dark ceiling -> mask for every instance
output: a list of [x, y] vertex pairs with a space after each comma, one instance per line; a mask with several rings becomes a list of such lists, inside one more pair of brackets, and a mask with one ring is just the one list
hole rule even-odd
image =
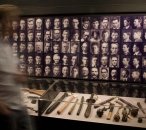
[[146, 0], [14, 0], [16, 1], [8, 0], [0, 0], [0, 4], [14, 4], [20, 7], [22, 11], [22, 14], [28, 15], [43, 14], [63, 14], [80, 13], [100, 13], [119, 12], [146, 12]]

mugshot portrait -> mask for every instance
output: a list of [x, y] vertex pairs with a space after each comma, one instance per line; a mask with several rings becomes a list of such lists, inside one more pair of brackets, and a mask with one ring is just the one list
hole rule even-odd
[[42, 42], [43, 40], [43, 32], [41, 31], [35, 31], [35, 41], [38, 42]]
[[111, 36], [111, 40], [109, 41], [114, 42], [119, 42], [120, 34], [119, 30], [111, 30], [110, 36], [111, 34], [110, 38]]
[[81, 29], [87, 30], [90, 29], [90, 17], [81, 17]]
[[92, 54], [96, 55], [100, 53], [100, 43], [96, 42], [92, 42], [91, 44], [90, 42], [90, 50], [91, 54]]
[[52, 63], [52, 54], [46, 54], [44, 57], [44, 64], [47, 65], [51, 65]]
[[70, 73], [69, 66], [62, 66], [62, 68], [61, 73], [63, 78], [68, 78]]
[[27, 51], [26, 47], [26, 43], [24, 42], [20, 42], [19, 45], [19, 53], [26, 53], [26, 49]]
[[80, 58], [80, 66], [84, 66], [88, 67], [89, 65], [89, 60], [88, 55], [81, 55]]
[[130, 69], [131, 67], [131, 57], [129, 56], [122, 56], [121, 59], [121, 68]]
[[104, 55], [108, 55], [109, 53], [109, 43], [105, 42], [102, 42], [101, 45], [101, 54]]
[[90, 58], [90, 67], [99, 67], [99, 55], [91, 55]]
[[43, 51], [43, 42], [35, 42], [35, 53], [42, 53]]
[[53, 30], [52, 34], [53, 33], [52, 35], [53, 37], [53, 41], [61, 41], [61, 30]]
[[79, 29], [80, 25], [80, 18], [78, 17], [72, 17], [71, 20], [72, 29]]
[[136, 42], [143, 42], [143, 31], [141, 30], [133, 30], [133, 41]]
[[11, 44], [12, 52], [14, 53], [18, 53], [19, 49], [19, 43], [15, 42], [12, 42]]
[[63, 30], [62, 33], [62, 41], [70, 41], [70, 31], [68, 30]]
[[85, 42], [81, 43], [80, 51], [81, 49], [80, 53], [84, 54], [88, 54], [89, 52], [89, 48], [90, 50], [89, 46], [90, 47], [88, 42]]
[[82, 79], [88, 79], [89, 77], [89, 68], [84, 66], [85, 67], [80, 67], [80, 75]]
[[26, 62], [26, 54], [20, 54], [19, 57], [19, 63], [21, 64], [25, 64]]
[[36, 54], [35, 57], [35, 65], [42, 65], [42, 58], [43, 60], [42, 55]]
[[93, 79], [99, 79], [99, 71], [97, 67], [93, 67], [91, 68], [90, 69], [90, 78]]
[[132, 31], [130, 30], [122, 30], [122, 41], [125, 42], [132, 42]]
[[60, 47], [61, 43], [59, 42], [52, 42], [52, 52], [55, 53], [60, 53], [61, 49], [61, 45]]
[[102, 55], [100, 59], [100, 67], [104, 67], [105, 68], [109, 67], [109, 57], [106, 55]]
[[21, 63], [21, 61], [18, 67], [18, 69], [22, 74], [26, 74], [27, 69], [27, 65], [25, 63]]
[[29, 54], [30, 53], [34, 53], [35, 47], [34, 48], [35, 43], [33, 42], [28, 42], [27, 45], [27, 53]]
[[70, 69], [70, 77], [73, 78], [78, 78], [79, 76], [79, 70], [78, 66], [71, 66]]
[[105, 17], [101, 17], [100, 20], [100, 29], [110, 29], [110, 17], [108, 16], [103, 16]]
[[139, 69], [135, 69], [131, 70], [131, 81], [136, 82], [140, 82], [141, 80], [141, 70]]
[[105, 67], [107, 68], [103, 67], [100, 67], [99, 70], [99, 79], [104, 80], [109, 80], [109, 68]]
[[79, 63], [79, 56], [74, 54], [72, 55], [70, 55], [70, 60], [71, 58], [70, 65], [73, 66], [77, 66]]
[[34, 30], [35, 26], [35, 19], [33, 18], [27, 18], [27, 30]]
[[53, 65], [52, 68], [52, 73], [53, 77], [60, 77], [61, 73], [61, 67], [58, 65]]
[[131, 49], [131, 44], [129, 43], [123, 43], [121, 47], [122, 51], [122, 55], [126, 55], [127, 56], [131, 55], [132, 49], [131, 51], [132, 47]]
[[110, 30], [104, 30], [102, 31], [101, 29], [101, 42], [109, 42], [110, 40]]
[[143, 56], [142, 59], [142, 69], [146, 69], [146, 56]]
[[100, 35], [100, 31], [98, 30], [91, 30], [91, 35], [90, 42], [92, 43], [93, 42], [100, 43], [101, 39]]
[[77, 54], [79, 52], [80, 46], [80, 42], [76, 42], [72, 41], [71, 44], [71, 48], [70, 52], [73, 54]]
[[52, 70], [51, 66], [46, 65], [45, 67], [44, 65], [44, 74], [43, 75], [47, 77], [51, 77], [51, 73], [52, 75], [51, 70]]
[[120, 24], [121, 26], [120, 20], [120, 16], [112, 16], [111, 19], [111, 29], [120, 29]]
[[98, 17], [91, 17], [91, 29], [96, 29], [94, 30], [100, 29], [100, 18]]
[[70, 29], [70, 18], [68, 17], [63, 17], [62, 20], [62, 29]]
[[34, 42], [35, 41], [34, 38], [34, 31], [30, 30], [28, 30], [27, 35], [27, 41], [30, 42]]
[[53, 57], [53, 65], [61, 65], [61, 56], [58, 54], [54, 54]]
[[90, 40], [90, 30], [82, 30], [81, 33], [81, 42], [89, 42]]
[[145, 84], [146, 82], [146, 69], [142, 70], [142, 80]]
[[35, 21], [36, 27], [35, 25], [35, 30], [42, 30], [43, 23], [43, 19], [41, 18], [36, 18]]
[[113, 55], [115, 56], [110, 56], [110, 67], [113, 68], [119, 68], [119, 56], [117, 55]]
[[122, 22], [123, 26], [123, 29], [132, 29], [132, 20], [130, 16], [125, 16], [127, 17], [123, 17]]
[[26, 19], [20, 19], [19, 26], [21, 31], [22, 29], [23, 31], [26, 30], [26, 24], [27, 26], [26, 21]]
[[78, 30], [71, 30], [71, 41], [78, 41], [76, 42], [80, 41], [80, 31]]
[[16, 42], [19, 41], [19, 34], [17, 32], [13, 32], [12, 35], [12, 41]]
[[42, 76], [42, 66], [40, 65], [35, 65], [35, 76]]
[[52, 30], [44, 30], [44, 41], [47, 42], [51, 41], [52, 39]]
[[49, 42], [44, 42], [44, 53], [50, 53], [52, 50], [52, 42], [51, 41]]
[[11, 23], [11, 27], [13, 31], [18, 31], [19, 27], [19, 22], [17, 20], [13, 20]]
[[26, 41], [26, 32], [25, 31], [21, 31], [20, 33], [19, 31], [19, 41], [24, 42]]
[[61, 18], [57, 17], [55, 19], [54, 17], [53, 24], [53, 29], [61, 29]]
[[141, 56], [142, 54], [142, 49], [141, 51], [142, 47], [142, 44], [136, 43], [134, 43], [132, 47], [132, 51], [134, 56]]
[[119, 52], [119, 43], [111, 43], [110, 48], [110, 54], [113, 55], [117, 55]]
[[34, 76], [34, 66], [32, 65], [27, 65], [27, 75], [30, 76]]
[[46, 17], [44, 21], [44, 27], [47, 31], [48, 30], [52, 29], [52, 18], [50, 17], [51, 18], [47, 17]]
[[118, 74], [119, 76], [119, 71], [118, 70], [120, 69], [113, 68], [109, 70], [109, 79], [113, 81], [115, 81], [119, 80]]
[[66, 65], [64, 66], [69, 65], [70, 61], [70, 56], [67, 54], [63, 54], [62, 57], [62, 65]]
[[141, 59], [142, 60], [141, 56], [133, 56], [132, 59], [132, 68], [136, 69], [140, 69], [141, 67], [141, 61], [142, 63]]
[[61, 53], [70, 53], [70, 42], [66, 41], [62, 41], [61, 46]]
[[27, 64], [29, 65], [33, 65], [34, 63], [34, 55], [27, 55]]
[[130, 79], [130, 69], [127, 69], [121, 68], [120, 73], [120, 80], [123, 81], [129, 81]]
[[133, 29], [142, 29], [143, 28], [142, 23], [143, 25], [143, 20], [142, 16], [133, 16], [132, 23], [133, 21]]

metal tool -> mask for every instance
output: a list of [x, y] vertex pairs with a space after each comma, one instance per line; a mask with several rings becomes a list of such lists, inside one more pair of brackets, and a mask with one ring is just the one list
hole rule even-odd
[[84, 96], [82, 96], [79, 108], [78, 107], [77, 115], [80, 115], [81, 110], [83, 106], [84, 98]]
[[139, 103], [141, 102], [137, 102], [137, 105], [141, 111], [142, 111], [145, 116], [146, 116], [146, 114], [141, 104]]
[[94, 109], [95, 108], [101, 107], [100, 106], [105, 104], [111, 101], [117, 97], [112, 97], [104, 101], [94, 105]]
[[77, 98], [75, 102], [69, 111], [68, 114], [71, 115], [78, 101], [78, 100]]
[[64, 100], [64, 98], [68, 96], [68, 93], [64, 93], [61, 97], [52, 104], [47, 110], [45, 114], [49, 114], [57, 108], [60, 103]]
[[95, 99], [93, 99], [94, 95], [94, 93], [92, 93], [90, 98], [85, 101], [89, 104], [88, 105], [84, 114], [85, 117], [88, 118], [90, 116], [92, 104], [95, 103]]
[[109, 120], [111, 119], [115, 105], [116, 104], [112, 104], [111, 102], [110, 107], [110, 109], [108, 115], [106, 119]]

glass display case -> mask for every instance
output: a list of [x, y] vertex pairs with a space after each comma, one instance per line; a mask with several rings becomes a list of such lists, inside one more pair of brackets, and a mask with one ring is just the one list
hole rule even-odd
[[42, 94], [38, 100], [38, 116], [42, 117], [60, 119], [79, 121], [86, 122], [98, 123], [125, 126], [140, 128], [146, 128], [146, 101], [145, 103], [146, 91], [145, 84], [127, 83], [112, 82], [92, 81], [76, 80], [54, 79], [42, 79], [48, 81], [49, 88]]

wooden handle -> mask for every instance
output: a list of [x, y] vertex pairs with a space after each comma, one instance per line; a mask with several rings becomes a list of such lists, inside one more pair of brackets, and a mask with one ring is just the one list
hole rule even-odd
[[67, 107], [70, 103], [75, 97], [73, 96], [71, 96], [69, 100], [65, 102], [65, 103], [57, 112], [57, 114], [61, 114]]
[[112, 112], [109, 112], [107, 118], [107, 120], [110, 120], [112, 116]]

